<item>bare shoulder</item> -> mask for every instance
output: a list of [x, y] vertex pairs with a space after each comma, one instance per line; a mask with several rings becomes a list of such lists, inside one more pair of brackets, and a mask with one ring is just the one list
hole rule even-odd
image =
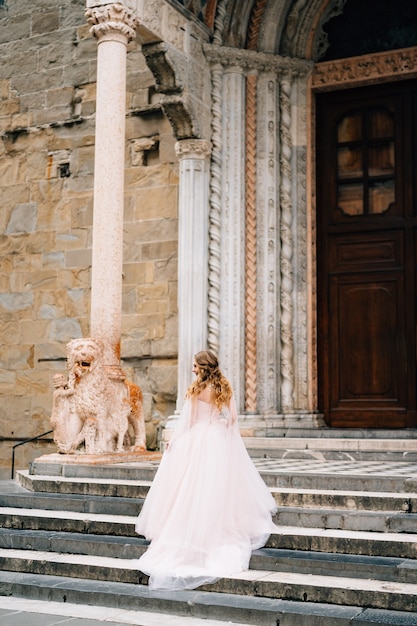
[[203, 389], [199, 395], [199, 399], [205, 402], [209, 403], [214, 402], [215, 398], [215, 394], [213, 389], [209, 386], [208, 386], [204, 389]]

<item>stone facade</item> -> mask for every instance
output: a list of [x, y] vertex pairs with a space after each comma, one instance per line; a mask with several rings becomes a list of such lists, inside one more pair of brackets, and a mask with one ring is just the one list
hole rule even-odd
[[[127, 45], [123, 282], [121, 364], [128, 378], [143, 388], [145, 420], [174, 419], [189, 380], [193, 352], [207, 346], [218, 353], [222, 368], [232, 382], [243, 427], [248, 431], [316, 427], [322, 424], [318, 404], [314, 102], [315, 92], [416, 76], [416, 48], [320, 63], [320, 59], [328, 44], [326, 23], [343, 12], [347, 0], [203, 0], [191, 3], [180, 0], [33, 0], [6, 0], [0, 8], [0, 48], [3, 63], [0, 69], [0, 241], [2, 246], [0, 284], [0, 439], [4, 472], [14, 438], [30, 437], [48, 429], [52, 402], [52, 377], [65, 368], [65, 346], [70, 339], [90, 336], [92, 242], [97, 46], [84, 13], [114, 6], [135, 13], [136, 38]], [[20, 448], [19, 463], [24, 466], [36, 451]]]
[[[0, 48], [3, 62], [0, 71], [0, 239], [1, 243], [0, 316], [1, 349], [0, 354], [0, 477], [8, 477], [12, 446], [18, 440], [35, 436], [48, 430], [52, 404], [52, 377], [66, 368], [65, 359], [66, 342], [89, 334], [93, 184], [95, 129], [94, 123], [97, 46], [84, 16], [85, 0], [40, 0], [30, 3], [14, 0], [0, 7]], [[139, 42], [133, 41], [127, 48], [127, 94], [122, 344], [122, 365], [129, 379], [140, 385], [144, 394], [145, 420], [159, 420], [172, 413], [176, 398], [177, 320], [177, 221], [178, 165], [171, 126], [162, 111], [153, 76], [147, 67]], [[25, 467], [30, 459], [46, 450], [45, 443], [21, 447], [16, 450], [17, 465]]]

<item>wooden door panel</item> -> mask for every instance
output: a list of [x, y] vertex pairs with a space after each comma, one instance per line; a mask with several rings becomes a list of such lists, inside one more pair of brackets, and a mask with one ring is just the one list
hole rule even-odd
[[415, 305], [416, 258], [414, 230], [417, 224], [415, 178], [417, 110], [413, 103], [417, 93], [417, 82], [411, 82], [321, 95], [317, 98], [317, 166], [318, 334], [319, 402], [327, 423], [331, 426], [373, 428], [402, 428], [416, 424], [416, 328]]
[[331, 408], [340, 408], [345, 404], [350, 405], [354, 400], [357, 405], [365, 406], [372, 402], [375, 407], [396, 406], [404, 406], [405, 395], [403, 386], [404, 368], [399, 366], [404, 363], [404, 357], [402, 353], [404, 325], [399, 318], [401, 314], [401, 304], [399, 296], [403, 289], [401, 275], [384, 278], [379, 275], [362, 277], [336, 277], [332, 279], [331, 292], [331, 303], [336, 305], [331, 308], [331, 333], [335, 340], [332, 344], [331, 362], [335, 372], [335, 383], [331, 390]]

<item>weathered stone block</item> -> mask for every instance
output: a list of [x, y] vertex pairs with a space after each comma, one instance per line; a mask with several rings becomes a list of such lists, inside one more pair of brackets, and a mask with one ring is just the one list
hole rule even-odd
[[137, 197], [135, 220], [148, 219], [153, 217], [166, 218], [177, 218], [177, 199], [178, 191], [177, 187], [172, 186], [170, 187], [159, 187], [143, 189]]
[[164, 259], [173, 256], [177, 256], [177, 241], [163, 241], [161, 242], [157, 241], [150, 243], [146, 243], [141, 246], [141, 253], [143, 261]]
[[[170, 165], [158, 165], [149, 167], [142, 165], [144, 166], [128, 167], [125, 170], [125, 188], [128, 189], [131, 187], [138, 188], [157, 188], [157, 187], [169, 185], [170, 177]], [[131, 160], [131, 152], [129, 149], [128, 159]]]
[[0, 118], [2, 117], [9, 116], [16, 113], [20, 113], [20, 102], [18, 98], [13, 98], [15, 99], [3, 100], [0, 101]]
[[14, 345], [9, 347], [7, 351], [8, 353], [7, 360], [8, 368], [13, 371], [20, 370], [33, 369], [35, 364], [34, 361], [34, 344], [25, 345], [20, 343], [18, 346]]
[[42, 259], [41, 263], [43, 267], [49, 268], [53, 268], [57, 269], [64, 266], [64, 253], [56, 251], [46, 252], [46, 253], [42, 255]]
[[[38, 226], [45, 231], [67, 230], [70, 231], [71, 227], [71, 216], [67, 209], [67, 205], [60, 202], [57, 200], [53, 200], [39, 204], [38, 209]], [[53, 188], [53, 185], [43, 184], [43, 192], [49, 188]], [[54, 189], [59, 189], [60, 185], [56, 185]]]
[[39, 110], [33, 112], [32, 116], [34, 125], [40, 125], [51, 124], [63, 121], [70, 118], [72, 113], [72, 107], [68, 104], [66, 105], [46, 108]]
[[19, 323], [19, 336], [20, 342], [25, 343], [32, 343], [37, 344], [41, 342], [45, 342], [48, 337], [51, 324], [51, 320], [33, 320], [21, 320]]
[[0, 98], [1, 100], [5, 99], [9, 99], [10, 95], [10, 80], [8, 79], [2, 79], [4, 80], [0, 80]]
[[12, 345], [18, 343], [20, 339], [18, 322], [15, 318], [11, 319], [6, 319], [1, 311], [0, 316], [1, 321], [0, 328], [0, 340], [3, 344]]
[[72, 86], [56, 89], [52, 89], [46, 92], [46, 103], [47, 107], [65, 106], [69, 107], [72, 103], [74, 95], [74, 88]]
[[95, 63], [83, 60], [82, 61], [68, 65], [63, 67], [63, 75], [62, 84], [67, 85], [82, 85], [91, 82], [95, 79], [96, 73]]
[[49, 377], [47, 372], [43, 372], [36, 370], [33, 370], [24, 372], [20, 371], [16, 374], [15, 391], [17, 395], [36, 394], [44, 394], [49, 393], [50, 389], [49, 384]]
[[82, 337], [82, 332], [79, 320], [72, 318], [67, 318], [63, 317], [53, 321], [50, 325], [49, 330], [49, 341], [67, 343], [73, 339]]
[[31, 290], [36, 290], [40, 289], [44, 290], [51, 289], [55, 289], [57, 286], [57, 271], [53, 269], [49, 269], [45, 270], [39, 270], [28, 272], [26, 277], [28, 286]]
[[91, 196], [90, 198], [81, 198], [70, 201], [63, 201], [61, 206], [65, 207], [66, 212], [69, 212], [71, 217], [71, 228], [76, 228], [88, 226], [92, 226], [93, 220], [93, 200]]
[[19, 112], [21, 113], [13, 114], [11, 117], [10, 127], [10, 131], [15, 131], [22, 128], [27, 128], [31, 126], [32, 122], [32, 116], [29, 112], [25, 113]]
[[[20, 95], [27, 94], [31, 94], [35, 92], [44, 92], [50, 89], [56, 88], [57, 83], [65, 85], [72, 84], [78, 84], [71, 82], [65, 82], [63, 77], [64, 73], [63, 68], [59, 67], [58, 68], [52, 67], [47, 70], [40, 72], [37, 71], [37, 67], [27, 67], [27, 74], [16, 74], [11, 77], [11, 87], [17, 91]], [[31, 73], [30, 77], [27, 75]]]
[[52, 249], [54, 245], [55, 241], [55, 232], [42, 232], [38, 231], [29, 235], [26, 242], [26, 254], [41, 253], [47, 249]]
[[[141, 283], [152, 282], [147, 280], [149, 273], [149, 267], [153, 267], [153, 263], [125, 263], [123, 266], [123, 280], [124, 284], [139, 284]], [[151, 276], [153, 276], [153, 271], [151, 271]]]
[[20, 155], [13, 157], [3, 156], [0, 160], [0, 180], [8, 181], [8, 184], [14, 185], [25, 182], [26, 176], [27, 164], [24, 155]]
[[26, 11], [15, 16], [11, 16], [7, 19], [0, 20], [0, 44], [7, 43], [11, 41], [26, 40], [30, 37], [31, 21], [31, 15], [28, 10], [28, 6], [26, 4]]
[[0, 294], [0, 311], [3, 310], [15, 312], [20, 311], [24, 309], [30, 309], [33, 304], [34, 297], [32, 291], [27, 293], [4, 293]]
[[74, 268], [79, 267], [86, 268], [91, 267], [92, 263], [92, 251], [90, 247], [89, 249], [73, 250], [67, 251], [65, 254], [65, 266], [68, 268]]
[[167, 133], [160, 135], [159, 148], [159, 159], [161, 164], [170, 163], [177, 163], [177, 157], [175, 151], [175, 145], [176, 141], [172, 134], [173, 133]]
[[5, 187], [3, 187], [1, 200], [2, 208], [0, 220], [0, 232], [4, 232], [4, 231], [8, 222], [11, 211], [17, 204], [25, 204], [30, 202], [30, 186], [27, 184], [19, 184], [17, 185], [12, 185]]
[[91, 174], [91, 176], [94, 172], [94, 154], [95, 146], [85, 146], [79, 148], [77, 152], [78, 158], [77, 160], [78, 162], [77, 170], [76, 171], [78, 175], [83, 176]]
[[178, 227], [176, 219], [161, 219], [157, 218], [155, 219], [140, 220], [142, 221], [132, 223], [126, 230], [125, 237], [125, 243], [127, 246], [132, 245], [136, 245], [139, 243], [150, 242], [158, 240], [171, 240], [177, 238], [177, 233]]
[[124, 286], [122, 289], [122, 313], [131, 314], [135, 314], [137, 309], [137, 300], [136, 291], [134, 287], [130, 287]]
[[164, 336], [161, 338], [156, 338], [152, 343], [152, 354], [155, 356], [177, 355], [178, 351], [178, 319], [176, 315], [173, 315], [167, 319], [165, 323]]
[[76, 229], [72, 228], [71, 231], [57, 232], [56, 235], [56, 248], [60, 250], [64, 250], [81, 249], [87, 247], [88, 237], [88, 230], [81, 228]]
[[[66, 344], [55, 342], [42, 342], [36, 344], [35, 351], [35, 359], [38, 368], [42, 366], [42, 363], [39, 363], [40, 360], [48, 360], [61, 358], [63, 364], [66, 362]], [[54, 368], [58, 368], [59, 363], [52, 363]], [[66, 369], [65, 364], [61, 368]], [[53, 388], [51, 384], [51, 392]], [[52, 400], [52, 395], [50, 397]]]
[[14, 390], [15, 383], [16, 379], [16, 372], [12, 371], [8, 369], [0, 369], [0, 390], [1, 394], [10, 392]]
[[74, 269], [58, 270], [58, 283], [60, 287], [65, 288], [85, 288], [90, 287], [91, 281], [91, 272], [89, 268], [87, 269], [82, 268], [80, 269]]
[[37, 13], [32, 13], [32, 35], [50, 32], [59, 29], [60, 25], [60, 13], [58, 9], [54, 11], [45, 11]]
[[37, 203], [35, 202], [17, 204], [12, 211], [5, 232], [8, 234], [27, 233], [32, 232], [35, 230], [37, 222]]
[[77, 196], [84, 192], [92, 192], [94, 184], [93, 175], [86, 175], [84, 176], [77, 176], [66, 178], [65, 181], [64, 186], [68, 196], [73, 194]]
[[178, 261], [176, 256], [174, 257], [170, 257], [166, 259], [160, 260], [155, 261], [154, 266], [154, 280], [158, 282], [164, 279], [172, 283], [177, 282], [178, 266]]
[[45, 203], [52, 204], [50, 203], [55, 203], [61, 199], [63, 191], [64, 179], [60, 178], [55, 179], [38, 181], [31, 184], [31, 197], [34, 202]]
[[9, 437], [15, 435], [15, 431], [16, 423], [19, 422], [25, 424], [31, 417], [32, 398], [29, 396], [15, 396], [5, 393], [0, 404], [0, 431], [3, 436]]

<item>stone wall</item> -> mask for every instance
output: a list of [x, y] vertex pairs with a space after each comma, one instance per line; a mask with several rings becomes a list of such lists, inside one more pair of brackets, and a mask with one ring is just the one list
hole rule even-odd
[[[66, 368], [64, 347], [70, 339], [89, 335], [89, 313], [93, 195], [95, 82], [97, 47], [84, 17], [85, 0], [6, 0], [0, 11], [0, 238], [0, 478], [8, 477], [12, 446], [17, 440], [34, 436], [48, 430], [52, 399], [52, 376]], [[144, 393], [146, 420], [163, 419], [173, 411], [176, 397], [177, 317], [177, 215], [178, 169], [171, 129], [160, 108], [152, 76], [147, 67], [138, 43], [132, 41], [128, 49], [126, 144], [125, 247], [124, 251], [122, 365], [129, 377], [141, 386]], [[17, 467], [25, 467], [30, 459], [46, 450], [45, 444], [17, 448]]]

